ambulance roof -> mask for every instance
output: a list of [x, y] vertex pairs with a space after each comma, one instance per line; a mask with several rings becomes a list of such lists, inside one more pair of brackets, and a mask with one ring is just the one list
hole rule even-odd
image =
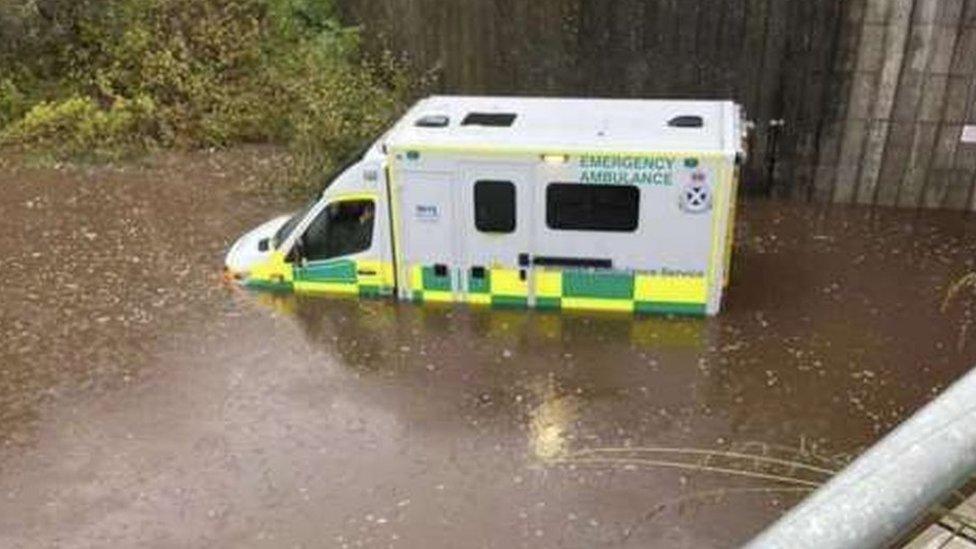
[[465, 149], [516, 151], [525, 150], [556, 153], [569, 152], [618, 152], [622, 153], [655, 152], [734, 154], [741, 152], [742, 132], [739, 106], [730, 101], [602, 99], [451, 96], [433, 96], [418, 102], [391, 131], [385, 143], [392, 148]]

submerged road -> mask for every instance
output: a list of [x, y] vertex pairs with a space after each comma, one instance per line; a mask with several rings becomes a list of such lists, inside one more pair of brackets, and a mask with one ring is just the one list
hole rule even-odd
[[976, 269], [976, 220], [949, 213], [921, 213], [752, 202], [743, 204], [727, 311], [715, 319], [639, 318], [420, 307], [381, 301], [305, 299], [238, 292], [220, 284], [221, 254], [240, 232], [291, 206], [250, 189], [272, 167], [260, 151], [166, 157], [120, 168], [39, 169], [6, 160], [0, 171], [0, 547], [730, 547], [745, 541], [976, 362], [976, 286], [951, 285]]

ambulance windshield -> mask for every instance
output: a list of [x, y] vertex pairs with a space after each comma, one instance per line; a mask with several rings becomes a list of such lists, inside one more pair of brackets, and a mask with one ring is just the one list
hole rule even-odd
[[275, 249], [279, 248], [284, 241], [288, 238], [300, 222], [319, 201], [318, 195], [304, 206], [284, 223], [274, 235], [272, 244]]

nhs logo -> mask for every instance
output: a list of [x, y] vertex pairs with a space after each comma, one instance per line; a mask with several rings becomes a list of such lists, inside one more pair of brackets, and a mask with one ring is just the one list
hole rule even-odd
[[427, 222], [434, 222], [438, 221], [440, 216], [438, 207], [435, 205], [417, 205], [415, 209], [415, 217], [418, 221]]

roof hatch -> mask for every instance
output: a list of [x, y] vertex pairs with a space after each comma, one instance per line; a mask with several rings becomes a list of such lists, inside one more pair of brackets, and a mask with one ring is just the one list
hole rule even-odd
[[702, 117], [697, 115], [681, 115], [673, 118], [668, 122], [668, 127], [679, 128], [702, 128], [704, 125], [704, 121]]
[[476, 126], [499, 127], [511, 127], [518, 115], [512, 113], [488, 113], [470, 112], [464, 119], [461, 124], [463, 126]]
[[445, 115], [439, 115], [436, 114], [432, 115], [424, 115], [415, 122], [415, 126], [429, 128], [440, 128], [447, 127], [450, 122], [450, 118]]

